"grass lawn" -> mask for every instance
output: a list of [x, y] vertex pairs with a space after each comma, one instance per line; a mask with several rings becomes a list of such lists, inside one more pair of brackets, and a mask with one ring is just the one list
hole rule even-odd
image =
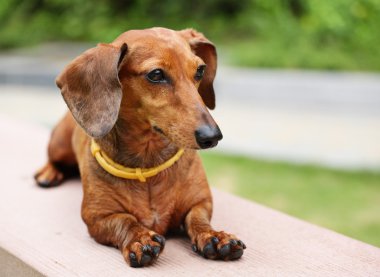
[[218, 188], [255, 201], [297, 217], [322, 226], [373, 245], [380, 246], [380, 172], [354, 171], [345, 171], [310, 165], [299, 165], [282, 162], [262, 161], [239, 156], [234, 156], [211, 152], [203, 152], [202, 158], [207, 171], [210, 184]]

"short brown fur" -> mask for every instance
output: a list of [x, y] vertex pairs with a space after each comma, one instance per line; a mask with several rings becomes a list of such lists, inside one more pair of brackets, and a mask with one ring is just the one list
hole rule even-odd
[[[127, 262], [135, 268], [153, 263], [164, 248], [164, 233], [184, 226], [193, 244], [193, 249], [206, 258], [232, 260], [242, 256], [245, 245], [234, 236], [223, 232], [214, 231], [210, 225], [212, 210], [212, 197], [201, 161], [196, 151], [199, 147], [194, 137], [194, 132], [200, 125], [217, 126], [206, 107], [215, 108], [215, 99], [212, 84], [216, 70], [216, 53], [214, 45], [201, 34], [193, 30], [174, 31], [162, 28], [135, 30], [121, 34], [112, 44], [101, 44], [87, 51], [72, 62], [56, 80], [70, 111], [53, 130], [48, 150], [49, 162], [34, 176], [41, 186], [52, 186], [60, 183], [68, 176], [61, 167], [78, 165], [84, 190], [82, 217], [88, 228], [90, 234], [97, 242], [119, 248]], [[103, 170], [90, 153], [91, 137], [95, 138], [102, 149], [115, 161], [126, 166], [147, 168], [160, 165], [174, 155], [180, 147], [185, 149], [183, 156], [172, 166], [155, 176], [147, 179], [146, 183], [116, 177]], [[156, 68], [163, 68], [170, 78], [170, 82], [163, 84], [152, 84], [146, 80], [146, 73]], [[206, 63], [207, 68], [202, 81], [195, 80], [194, 75], [198, 66]]]

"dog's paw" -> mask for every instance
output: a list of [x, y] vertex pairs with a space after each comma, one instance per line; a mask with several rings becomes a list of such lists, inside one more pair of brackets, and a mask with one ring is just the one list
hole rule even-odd
[[165, 245], [165, 238], [152, 231], [146, 231], [136, 234], [135, 236], [122, 251], [124, 258], [131, 267], [142, 267], [147, 266], [153, 263], [158, 257], [163, 250]]
[[233, 235], [223, 232], [209, 231], [198, 234], [193, 242], [192, 247], [193, 251], [199, 254], [207, 259], [235, 260], [240, 258], [243, 254], [244, 250], [246, 247], [244, 243]]
[[57, 186], [58, 185], [63, 181], [64, 177], [63, 173], [54, 167], [51, 163], [48, 163], [38, 171], [37, 172], [34, 176], [35, 179], [38, 185], [45, 188]]

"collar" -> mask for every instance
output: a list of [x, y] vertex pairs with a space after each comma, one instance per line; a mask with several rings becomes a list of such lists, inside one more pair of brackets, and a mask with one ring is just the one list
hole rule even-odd
[[177, 161], [178, 161], [184, 152], [184, 149], [180, 148], [176, 154], [171, 158], [162, 164], [156, 167], [150, 168], [129, 168], [119, 164], [115, 162], [111, 159], [101, 150], [99, 145], [98, 145], [93, 138], [91, 141], [91, 152], [101, 167], [106, 171], [112, 175], [118, 177], [126, 179], [137, 179], [141, 182], [146, 182], [146, 178], [151, 177], [156, 175], [160, 172], [170, 167]]

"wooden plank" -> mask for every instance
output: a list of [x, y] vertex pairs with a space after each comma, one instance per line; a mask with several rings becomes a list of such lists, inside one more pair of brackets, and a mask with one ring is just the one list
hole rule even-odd
[[81, 183], [77, 180], [68, 182], [60, 187], [46, 190], [36, 187], [32, 178], [33, 171], [45, 162], [46, 144], [50, 133], [42, 128], [0, 117], [0, 125], [2, 132], [0, 142], [2, 146], [0, 164], [1, 171], [0, 194], [0, 246], [43, 274], [50, 276], [127, 276], [133, 274], [144, 276], [269, 276], [380, 276], [380, 249], [302, 221], [260, 205], [242, 199], [217, 190], [213, 190], [215, 204], [213, 222], [215, 228], [234, 233], [246, 243], [248, 248], [240, 261], [228, 262], [204, 260], [191, 251], [189, 239], [176, 237], [169, 238], [164, 252], [152, 267], [140, 269], [134, 269], [127, 266], [118, 250], [95, 243], [89, 236], [85, 226], [80, 217], [80, 208], [82, 196]]

